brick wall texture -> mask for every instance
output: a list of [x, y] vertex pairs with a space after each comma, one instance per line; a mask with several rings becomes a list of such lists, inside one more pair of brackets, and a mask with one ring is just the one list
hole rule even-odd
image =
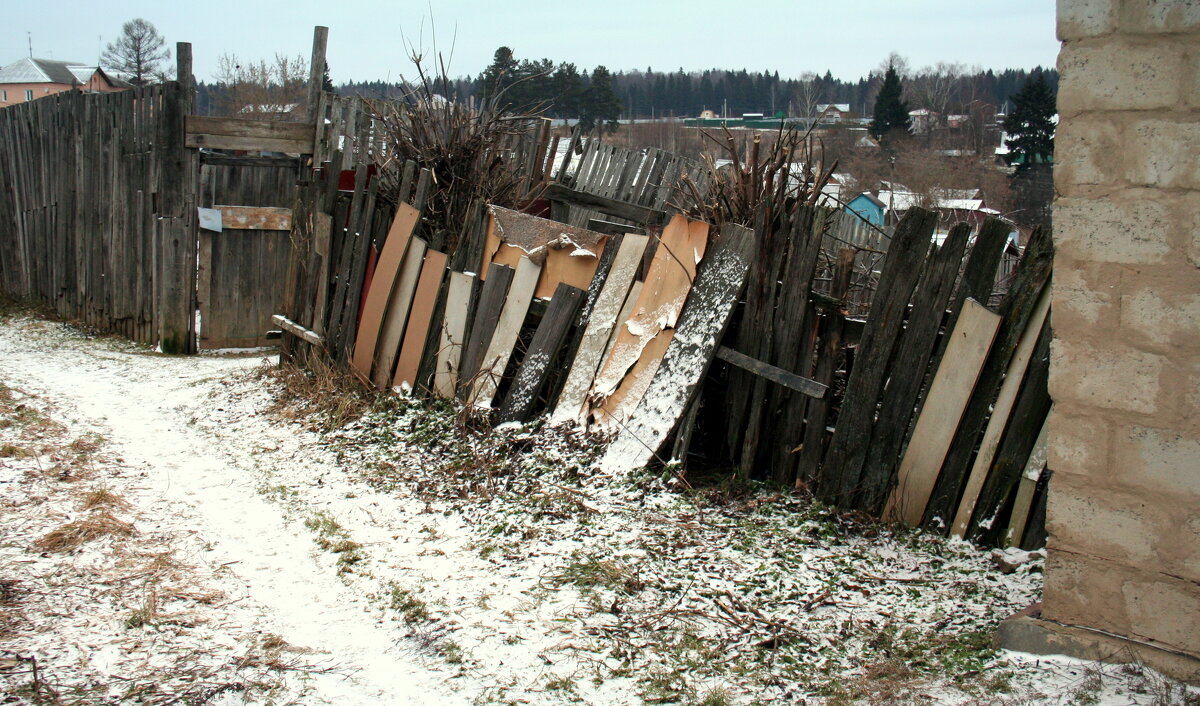
[[1050, 428], [1052, 478], [1047, 521], [1050, 537], [1043, 615], [1052, 620], [1100, 629], [1200, 656], [1200, 0], [1058, 0], [1060, 124], [1056, 141], [1055, 264], [1052, 307], [1053, 336], [1050, 389], [1055, 402]]

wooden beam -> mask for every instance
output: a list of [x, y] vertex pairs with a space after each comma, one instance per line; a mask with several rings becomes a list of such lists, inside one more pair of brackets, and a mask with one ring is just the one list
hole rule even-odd
[[227, 149], [309, 154], [313, 154], [315, 139], [315, 128], [314, 124], [255, 119], [223, 118], [187, 115], [185, 127], [185, 147], [197, 148]]
[[433, 387], [436, 394], [446, 399], [454, 399], [459, 378], [460, 365], [465, 341], [466, 324], [470, 315], [470, 300], [477, 276], [473, 273], [451, 272], [443, 320], [441, 327]]
[[301, 326], [283, 315], [276, 314], [271, 317], [272, 322], [282, 330], [300, 338], [314, 345], [323, 347], [325, 338]]
[[1029, 517], [1037, 484], [1046, 466], [1048, 454], [1048, 436], [1049, 414], [1042, 426], [1030, 455], [1023, 470], [1004, 540], [1004, 547], [1019, 546], [1025, 532]]
[[318, 107], [323, 87], [323, 80], [325, 68], [328, 33], [328, 27], [322, 26], [314, 26], [312, 50], [309, 64], [310, 74], [307, 91], [306, 113], [307, 123], [315, 128], [319, 118], [324, 116], [318, 116]]
[[239, 156], [210, 152], [200, 152], [200, 163], [212, 166], [230, 166], [258, 168], [299, 168], [301, 161], [298, 157], [243, 156]]
[[620, 235], [631, 233], [645, 235], [645, 229], [637, 227], [613, 222], [599, 219], [589, 219], [586, 226], [588, 230], [609, 235]]
[[351, 361], [352, 366], [362, 379], [370, 381], [375, 353], [387, 308], [419, 216], [411, 206], [402, 202], [398, 206], [376, 266], [374, 276], [368, 289]]
[[227, 205], [218, 205], [214, 207], [222, 212], [222, 228], [226, 230], [268, 230], [287, 231], [291, 230], [293, 213], [291, 208], [237, 206]]
[[409, 315], [406, 330], [392, 383], [394, 387], [407, 387], [412, 390], [416, 388], [418, 370], [432, 320], [439, 289], [446, 270], [447, 254], [433, 250], [427, 250]]
[[787, 371], [783, 369], [763, 362], [740, 353], [726, 346], [718, 346], [716, 353], [716, 357], [749, 372], [764, 378], [770, 381], [816, 399], [823, 399], [827, 393], [829, 387], [811, 379]]
[[519, 421], [524, 422], [530, 418], [540, 395], [561, 348], [575, 322], [576, 316], [585, 297], [585, 291], [560, 282], [543, 317], [536, 330], [499, 413], [499, 422]]
[[558, 183], [548, 185], [543, 194], [544, 198], [583, 208], [595, 210], [612, 217], [623, 218], [639, 224], [662, 225], [669, 220], [668, 214], [664, 211], [575, 190]]
[[426, 250], [426, 243], [423, 239], [413, 237], [404, 257], [399, 276], [395, 278], [386, 312], [375, 348], [372, 380], [378, 388], [385, 389], [390, 385], [397, 357], [399, 353], [409, 314], [410, 307], [415, 293]]
[[490, 408], [512, 353], [532, 300], [542, 268], [524, 256], [517, 267], [496, 327], [484, 354], [474, 386], [467, 402], [476, 408]]

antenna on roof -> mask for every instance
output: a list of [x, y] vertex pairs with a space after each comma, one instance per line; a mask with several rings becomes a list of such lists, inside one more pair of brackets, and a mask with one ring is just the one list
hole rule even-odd
[[31, 32], [27, 31], [28, 49], [30, 58], [33, 58], [32, 45]]

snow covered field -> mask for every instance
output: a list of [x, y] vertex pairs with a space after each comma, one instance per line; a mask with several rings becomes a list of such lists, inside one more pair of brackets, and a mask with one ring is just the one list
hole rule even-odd
[[1034, 601], [1040, 590], [1040, 561], [1002, 575], [983, 552], [961, 543], [851, 522], [798, 499], [765, 493], [731, 498], [688, 489], [668, 476], [610, 479], [593, 470], [595, 446], [577, 435], [534, 427], [486, 431], [462, 426], [450, 407], [390, 397], [350, 424], [321, 433], [320, 420], [279, 413], [282, 379], [259, 355], [166, 357], [114, 339], [89, 337], [61, 324], [13, 315], [0, 321], [0, 679], [2, 692], [27, 703], [299, 703], [303, 704], [640, 703], [748, 704], [753, 703], [1171, 703], [1194, 697], [1144, 669], [993, 652], [988, 643], [997, 621]]

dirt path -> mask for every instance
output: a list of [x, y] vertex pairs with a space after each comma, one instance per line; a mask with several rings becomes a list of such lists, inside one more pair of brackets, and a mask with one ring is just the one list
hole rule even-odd
[[[85, 489], [105, 488], [128, 503], [126, 516], [140, 533], [163, 537], [157, 550], [166, 551], [184, 535], [201, 556], [178, 557], [188, 566], [202, 566], [186, 578], [235, 598], [201, 621], [221, 623], [221, 632], [235, 643], [209, 658], [217, 671], [251, 654], [261, 635], [278, 635], [292, 659], [288, 669], [277, 669], [276, 698], [312, 703], [455, 703], [463, 701], [441, 685], [442, 680], [404, 646], [394, 626], [370, 616], [377, 611], [364, 597], [352, 591], [329, 568], [307, 532], [259, 492], [253, 453], [216, 443], [193, 425], [214, 379], [262, 363], [261, 357], [163, 358], [115, 341], [88, 341], [60, 325], [32, 320], [0, 327], [1, 382], [49, 408], [47, 415], [66, 425], [69, 438], [91, 433], [103, 437], [103, 453], [89, 459], [88, 476], [75, 493], [58, 492], [61, 482], [41, 493], [50, 504], [36, 511], [47, 518], [82, 515], [72, 504]], [[71, 628], [8, 643], [43, 651], [43, 671], [60, 692], [107, 680], [121, 684], [156, 675], [119, 672], [159, 666], [112, 654], [106, 643], [128, 641], [128, 615], [112, 614], [98, 602], [94, 615], [74, 615], [71, 622], [83, 622], [91, 634], [71, 634]], [[16, 578], [25, 586], [37, 584], [38, 566], [30, 572], [12, 535], [7, 540], [0, 578]], [[28, 457], [0, 459], [8, 481], [49, 461]], [[9, 497], [19, 501], [17, 484], [36, 496], [40, 489], [27, 479], [6, 487]], [[61, 572], [65, 558], [42, 568], [44, 578]], [[75, 643], [79, 649], [56, 649], [55, 643]], [[213, 684], [236, 683], [228, 674]], [[87, 600], [77, 610], [89, 611]]]

